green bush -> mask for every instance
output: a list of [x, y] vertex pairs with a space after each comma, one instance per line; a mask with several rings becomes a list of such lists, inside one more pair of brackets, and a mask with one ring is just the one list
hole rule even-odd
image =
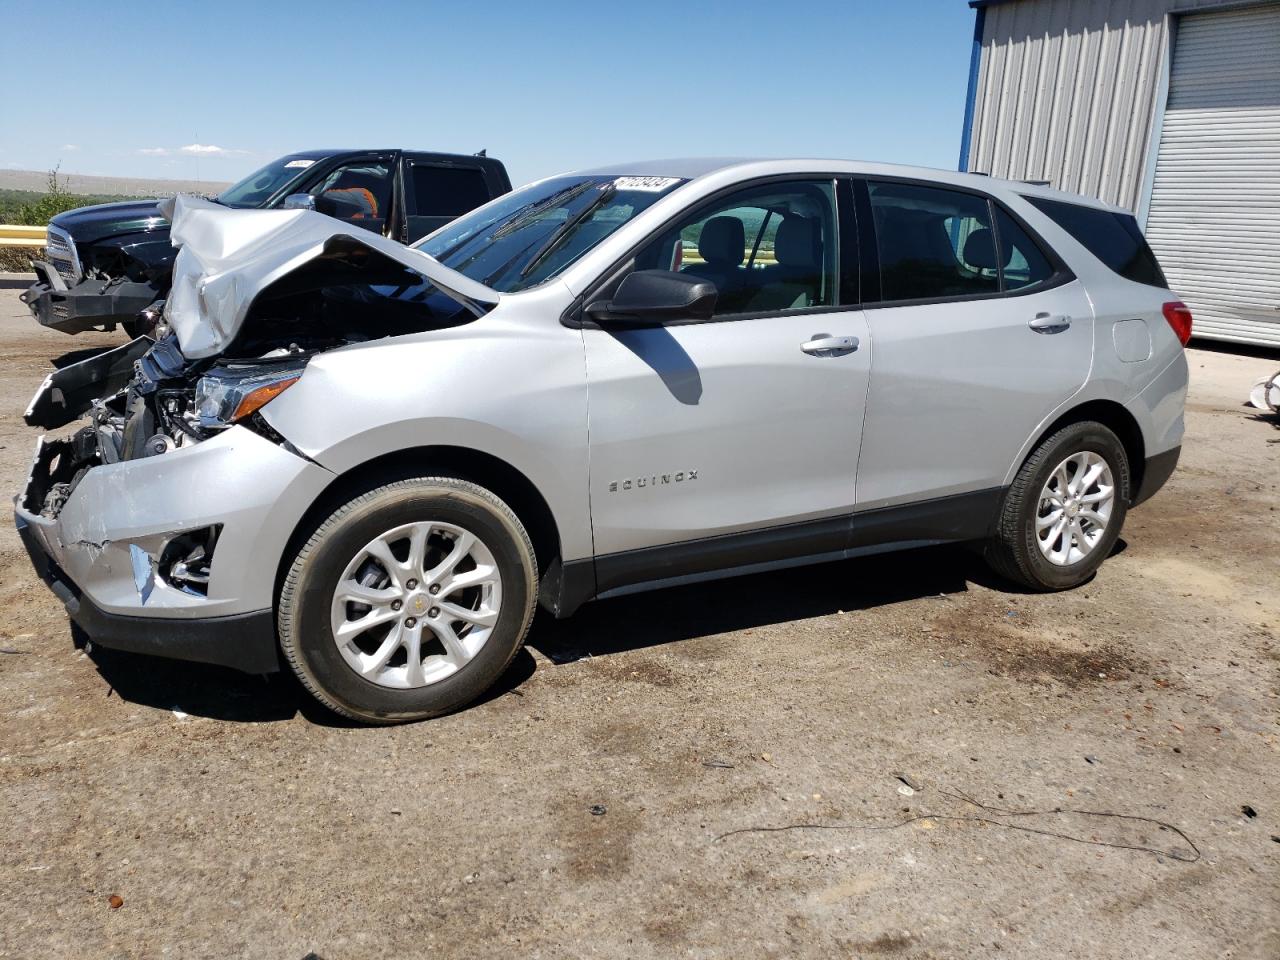
[[48, 190], [44, 192], [0, 188], [0, 223], [38, 226], [44, 225], [54, 216], [64, 211], [86, 206], [131, 199], [127, 196], [99, 194], [74, 194], [67, 192], [65, 179], [59, 177], [56, 169], [48, 173]]
[[24, 204], [18, 208], [16, 215], [16, 223], [22, 225], [45, 225], [57, 214], [84, 205], [84, 198], [70, 194], [66, 189], [65, 180], [60, 180], [58, 174], [59, 168], [56, 167], [48, 173], [46, 193], [33, 203]]
[[30, 260], [44, 260], [46, 250], [42, 247], [0, 247], [0, 273], [27, 273], [31, 271]]

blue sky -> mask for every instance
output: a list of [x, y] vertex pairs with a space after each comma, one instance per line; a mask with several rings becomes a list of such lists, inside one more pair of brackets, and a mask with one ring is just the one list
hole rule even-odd
[[958, 153], [974, 14], [963, 0], [710, 2], [653, 0], [616, 4], [547, 0], [543, 3], [327, 2], [103, 2], [11, 3], [5, 11], [0, 167], [43, 170], [60, 161], [64, 172], [232, 181], [280, 154], [312, 147], [390, 145], [469, 153], [484, 147], [505, 161], [516, 183], [568, 169], [628, 159], [699, 155], [820, 156], [879, 160], [955, 168]]

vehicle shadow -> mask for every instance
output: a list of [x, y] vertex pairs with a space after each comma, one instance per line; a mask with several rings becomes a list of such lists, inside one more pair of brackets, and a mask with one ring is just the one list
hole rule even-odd
[[[362, 725], [331, 712], [312, 697], [286, 666], [272, 675], [250, 675], [228, 668], [111, 650], [94, 645], [88, 654], [113, 695], [135, 704], [161, 710], [179, 711], [186, 715], [230, 722], [257, 723], [285, 721], [299, 715], [315, 725], [336, 728], [354, 728]], [[515, 690], [532, 676], [537, 665], [528, 650], [522, 650], [496, 684], [468, 708], [492, 701]]]
[[526, 642], [556, 664], [705, 636], [966, 591], [970, 582], [1006, 591], [1016, 589], [987, 570], [980, 556], [963, 546], [941, 546], [792, 568], [632, 595], [587, 604], [571, 618], [560, 622], [541, 612]]
[[640, 330], [617, 330], [609, 332], [617, 343], [631, 352], [657, 374], [675, 399], [684, 405], [698, 405], [704, 390], [697, 364], [666, 328], [657, 327]]
[[16, 277], [0, 277], [0, 289], [25, 289], [31, 286], [36, 280], [35, 275], [31, 274], [30, 276]]
[[[648, 592], [587, 604], [570, 619], [558, 621], [539, 610], [526, 644], [556, 665], [717, 634], [963, 592], [974, 584], [1007, 593], [1025, 592], [991, 573], [977, 552], [962, 546], [940, 546], [787, 569]], [[267, 676], [246, 675], [232, 669], [96, 648], [89, 655], [113, 693], [132, 703], [230, 722], [260, 723], [286, 720], [300, 716], [317, 725], [341, 728], [359, 726], [318, 705], [287, 668]], [[521, 651], [498, 682], [467, 710], [514, 692], [533, 675], [537, 663], [528, 649]], [[1126, 548], [1122, 539], [1113, 552]]]

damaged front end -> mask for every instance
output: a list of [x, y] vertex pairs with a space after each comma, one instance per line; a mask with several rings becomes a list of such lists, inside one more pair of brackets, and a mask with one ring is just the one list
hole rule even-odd
[[38, 516], [54, 519], [87, 471], [95, 467], [162, 455], [206, 440], [235, 423], [244, 423], [264, 433], [272, 433], [267, 425], [253, 418], [259, 408], [300, 378], [310, 354], [300, 346], [272, 351], [247, 361], [191, 361], [184, 357], [174, 335], [157, 342], [142, 338], [49, 376], [24, 416], [29, 425], [53, 429], [83, 417], [87, 422], [67, 438], [52, 440], [42, 438], [29, 481], [19, 506]]
[[15, 502], [16, 525], [36, 570], [66, 606], [86, 638], [104, 647], [219, 664], [255, 673], [277, 668], [269, 587], [250, 574], [266, 543], [282, 542], [299, 515], [278, 503], [308, 504], [333, 477], [321, 467], [299, 456], [257, 416], [257, 409], [303, 375], [308, 354], [301, 349], [272, 351], [250, 360], [188, 360], [172, 335], [154, 343], [145, 337], [50, 375], [27, 411], [27, 423], [52, 429], [79, 420], [81, 425], [64, 437], [40, 437], [26, 486]]
[[41, 437], [26, 487], [15, 499], [16, 524], [36, 567], [93, 639], [107, 646], [234, 666], [255, 671], [274, 669], [273, 578], [260, 576], [264, 556], [274, 565], [306, 509], [334, 478], [327, 470], [302, 456], [261, 417], [258, 410], [305, 376], [309, 360], [322, 352], [371, 340], [468, 323], [496, 301], [496, 295], [413, 250], [376, 236], [348, 237], [341, 223], [308, 211], [234, 211], [181, 197], [174, 218], [174, 244], [180, 243], [172, 298], [165, 303], [156, 341], [146, 336], [50, 374], [25, 412], [26, 423], [49, 430], [80, 424], [60, 438]]
[[301, 378], [311, 356], [330, 349], [395, 336], [458, 325], [483, 314], [499, 295], [415, 250], [376, 235], [350, 236], [339, 221], [308, 211], [234, 211], [196, 198], [180, 197], [161, 208], [173, 221], [172, 239], [181, 248], [175, 264], [173, 293], [159, 312], [159, 341], [145, 337], [50, 374], [25, 413], [27, 424], [54, 430], [82, 417], [88, 421], [69, 438], [44, 442], [20, 506], [36, 515], [54, 519], [88, 469], [162, 455], [205, 441], [236, 423], [276, 442], [281, 441], [256, 411]]

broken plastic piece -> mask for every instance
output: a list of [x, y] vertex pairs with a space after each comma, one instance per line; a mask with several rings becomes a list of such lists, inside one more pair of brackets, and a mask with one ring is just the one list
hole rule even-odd
[[1251, 390], [1249, 400], [1250, 404], [1257, 409], [1268, 410], [1273, 413], [1280, 412], [1280, 370], [1268, 377], [1263, 377], [1256, 381]]

